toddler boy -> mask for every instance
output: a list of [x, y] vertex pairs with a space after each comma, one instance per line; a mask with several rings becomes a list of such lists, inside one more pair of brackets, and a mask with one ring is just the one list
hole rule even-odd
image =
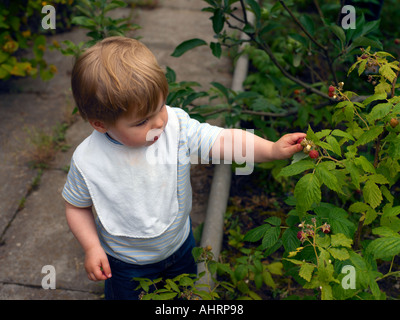
[[[88, 49], [77, 59], [73, 69], [71, 82], [73, 95], [81, 116], [94, 128], [94, 132], [78, 146], [73, 155], [66, 183], [62, 193], [66, 203], [66, 217], [71, 230], [85, 251], [85, 268], [89, 279], [94, 281], [105, 280], [105, 299], [138, 299], [137, 282], [131, 280], [135, 277], [156, 278], [161, 276], [171, 278], [183, 273], [197, 273], [197, 268], [191, 253], [194, 243], [189, 215], [191, 210], [190, 157], [196, 155], [207, 161], [211, 158], [218, 159], [235, 160], [235, 148], [242, 150], [251, 150], [251, 157], [256, 162], [261, 162], [288, 158], [302, 149], [297, 140], [304, 137], [304, 133], [287, 134], [274, 143], [238, 129], [224, 129], [191, 119], [182, 109], [169, 107], [164, 104], [168, 94], [168, 83], [153, 54], [139, 41], [123, 37], [109, 37]], [[96, 218], [91, 210], [95, 208]]]

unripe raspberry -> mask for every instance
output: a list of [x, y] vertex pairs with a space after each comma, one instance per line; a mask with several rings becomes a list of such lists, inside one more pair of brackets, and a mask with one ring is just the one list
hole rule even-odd
[[392, 118], [390, 121], [390, 124], [392, 128], [395, 128], [399, 123], [399, 122], [396, 118]]
[[315, 159], [319, 157], [319, 154], [317, 150], [311, 150], [309, 153], [310, 158]]

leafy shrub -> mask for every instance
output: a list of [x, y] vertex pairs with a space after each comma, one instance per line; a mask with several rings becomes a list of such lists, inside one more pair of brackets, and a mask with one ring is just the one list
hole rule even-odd
[[[44, 32], [47, 32], [41, 28], [41, 21], [44, 16], [41, 12], [42, 8], [46, 3], [38, 0], [33, 0], [25, 1], [21, 0], [11, 1], [12, 0], [0, 3], [0, 80], [4, 81], [13, 76], [22, 77], [30, 76], [37, 77], [38, 75], [44, 80], [51, 79], [58, 69], [53, 65], [48, 65], [43, 57], [45, 50], [48, 48]], [[72, 0], [58, 0], [51, 3], [56, 9], [58, 15], [56, 21], [58, 30], [63, 30], [69, 27], [69, 22], [68, 18], [72, 10]], [[33, 52], [33, 58], [26, 58], [23, 52]]]

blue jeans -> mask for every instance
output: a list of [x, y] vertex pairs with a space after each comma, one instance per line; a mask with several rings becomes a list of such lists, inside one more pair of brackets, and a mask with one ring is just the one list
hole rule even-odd
[[147, 278], [152, 280], [161, 277], [165, 279], [172, 278], [184, 273], [193, 274], [197, 274], [197, 266], [192, 255], [192, 250], [195, 246], [195, 242], [192, 231], [191, 231], [188, 237], [179, 249], [173, 254], [164, 260], [157, 263], [144, 265], [139, 265], [127, 263], [108, 255], [108, 258], [111, 269], [112, 277], [105, 281], [105, 299], [110, 300], [138, 300], [143, 289], [135, 290], [139, 283], [131, 279], [138, 277]]

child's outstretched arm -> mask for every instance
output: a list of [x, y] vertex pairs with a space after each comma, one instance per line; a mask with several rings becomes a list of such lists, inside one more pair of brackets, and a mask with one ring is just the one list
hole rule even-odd
[[89, 279], [94, 281], [105, 280], [111, 277], [111, 271], [107, 256], [101, 246], [97, 233], [94, 219], [91, 207], [87, 208], [78, 208], [66, 202], [66, 216], [70, 229], [81, 245], [85, 252], [85, 268]]
[[[304, 133], [297, 133], [287, 134], [281, 137], [278, 141], [274, 142], [269, 141], [244, 130], [238, 129], [224, 129], [220, 134], [213, 146], [210, 153], [210, 156], [215, 159], [223, 159], [231, 161], [235, 161], [235, 156], [252, 160], [257, 163], [289, 158], [294, 154], [302, 150], [302, 146], [296, 142], [301, 138], [302, 139], [307, 135]], [[251, 152], [253, 154], [247, 154]]]

